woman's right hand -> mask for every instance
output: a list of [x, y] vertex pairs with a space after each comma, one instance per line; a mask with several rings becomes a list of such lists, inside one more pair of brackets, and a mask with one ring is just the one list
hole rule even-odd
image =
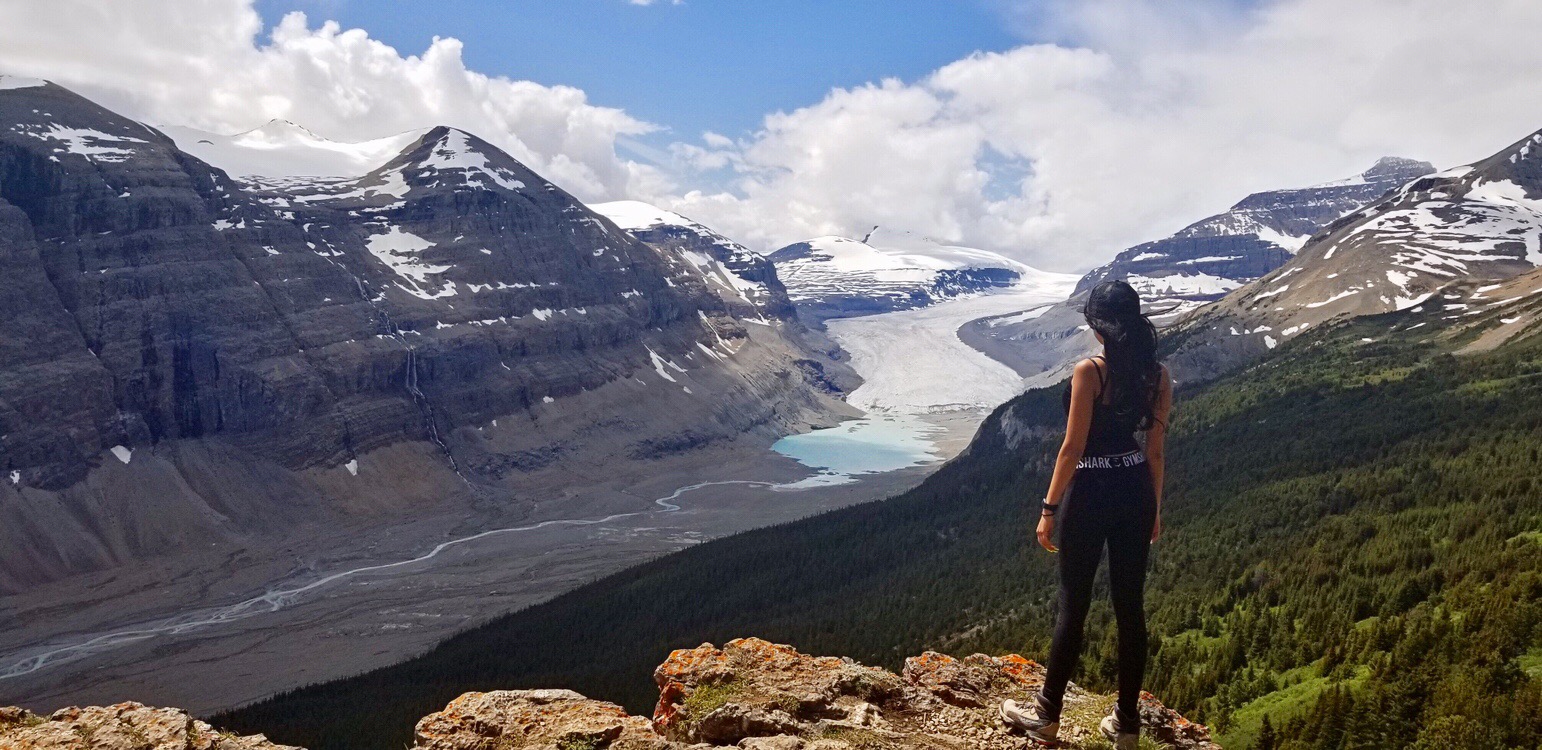
[[1043, 548], [1052, 553], [1058, 552], [1058, 548], [1052, 543], [1052, 538], [1055, 527], [1056, 517], [1052, 514], [1042, 514], [1037, 527], [1037, 537], [1038, 541]]

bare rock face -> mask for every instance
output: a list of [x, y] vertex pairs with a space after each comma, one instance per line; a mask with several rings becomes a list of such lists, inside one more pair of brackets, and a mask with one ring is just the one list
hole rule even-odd
[[[842, 658], [807, 656], [790, 647], [752, 638], [732, 641], [720, 649], [710, 644], [674, 652], [654, 673], [661, 695], [652, 721], [626, 715], [621, 708], [564, 691], [518, 691], [467, 694], [417, 724], [417, 750], [631, 749], [676, 750], [737, 747], [746, 750], [843, 750], [861, 748], [990, 750], [1034, 747], [1027, 739], [1008, 733], [996, 720], [997, 705], [1004, 699], [1026, 700], [1042, 683], [1044, 668], [1020, 656], [955, 658], [932, 652], [907, 660], [902, 676]], [[1175, 748], [1216, 749], [1205, 727], [1188, 721], [1147, 694], [1140, 705], [1146, 733], [1159, 742]], [[1062, 734], [1065, 747], [1089, 747], [1102, 743], [1094, 727], [1112, 707], [1113, 698], [1074, 689], [1067, 695]]]
[[0, 708], [0, 750], [299, 750], [269, 742], [261, 735], [242, 737], [220, 731], [178, 709], [148, 707], [137, 703], [123, 703], [108, 707], [64, 708], [45, 718], [15, 707]]
[[724, 300], [744, 317], [759, 315], [772, 318], [791, 319], [796, 317], [796, 312], [771, 260], [700, 223], [679, 214], [637, 201], [617, 201], [603, 204], [590, 204], [589, 208], [604, 216], [639, 240], [653, 247], [672, 252], [701, 270], [710, 282], [722, 288]]
[[471, 134], [442, 126], [426, 130], [386, 162], [355, 178], [234, 178], [185, 152], [165, 135], [52, 83], [0, 90], [0, 310], [7, 323], [0, 352], [0, 591], [16, 591], [141, 560], [318, 524], [369, 522], [342, 508], [369, 507], [376, 497], [413, 504], [405, 491], [368, 491], [370, 455], [406, 444], [428, 447], [404, 474], [432, 479], [422, 494], [462, 506], [503, 504], [526, 488], [528, 476], [558, 463], [581, 470], [614, 456], [646, 461], [744, 437], [766, 442], [827, 419], [835, 405], [820, 353], [806, 350], [786, 321], [746, 302], [751, 281], [695, 263], [695, 249], [641, 243], [512, 157]]

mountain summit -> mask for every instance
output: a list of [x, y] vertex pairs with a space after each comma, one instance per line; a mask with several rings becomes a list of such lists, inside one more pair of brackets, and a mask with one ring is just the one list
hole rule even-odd
[[1073, 297], [1064, 304], [981, 322], [964, 328], [966, 340], [1008, 363], [1035, 383], [1046, 384], [1066, 376], [1073, 361], [1095, 350], [1096, 344], [1081, 315], [1086, 293], [1103, 280], [1122, 278], [1138, 290], [1158, 325], [1170, 324], [1182, 314], [1198, 309], [1289, 262], [1315, 232], [1342, 216], [1419, 177], [1435, 171], [1432, 164], [1407, 158], [1383, 157], [1359, 175], [1310, 187], [1266, 191], [1249, 195], [1224, 212], [1195, 222], [1169, 237], [1131, 247], [1079, 279]]
[[422, 135], [422, 131], [412, 131], [360, 142], [342, 142], [326, 138], [301, 125], [285, 120], [274, 119], [259, 127], [232, 135], [221, 135], [183, 126], [167, 126], [160, 129], [175, 141], [178, 148], [235, 177], [261, 176], [272, 177], [358, 177], [391, 158]]
[[1414, 308], [1435, 295], [1440, 288], [1458, 280], [1508, 279], [1542, 265], [1542, 135], [1539, 131], [1480, 161], [1412, 180], [1378, 200], [1330, 224], [1287, 263], [1184, 321], [1183, 343], [1174, 359], [1188, 377], [1204, 378], [1251, 359], [1310, 328], [1330, 320]]
[[736, 298], [763, 314], [778, 318], [793, 318], [796, 312], [771, 260], [700, 223], [673, 212], [640, 201], [617, 201], [590, 205], [592, 209], [642, 241], [653, 246], [673, 250], [686, 259], [722, 289], [726, 297]]

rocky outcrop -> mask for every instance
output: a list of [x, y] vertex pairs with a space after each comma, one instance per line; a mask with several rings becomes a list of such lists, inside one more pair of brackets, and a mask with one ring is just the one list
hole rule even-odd
[[[541, 690], [466, 694], [417, 724], [416, 750], [550, 749], [676, 750], [735, 747], [750, 750], [843, 750], [861, 748], [989, 750], [1033, 747], [1032, 743], [1005, 730], [996, 720], [996, 706], [1006, 698], [1024, 700], [1042, 683], [1043, 667], [1019, 656], [955, 658], [932, 652], [907, 660], [902, 676], [841, 658], [808, 656], [790, 647], [752, 638], [732, 641], [720, 649], [710, 645], [675, 651], [653, 674], [661, 693], [652, 721], [628, 716], [619, 706], [587, 699], [571, 691]], [[1159, 742], [1175, 748], [1216, 749], [1205, 727], [1187, 721], [1148, 695], [1140, 706], [1148, 735]], [[1112, 698], [1073, 689], [1067, 697], [1063, 733], [1067, 747], [1094, 746], [1095, 725], [1111, 708]]]
[[298, 750], [269, 742], [261, 735], [243, 737], [220, 731], [180, 710], [148, 707], [137, 703], [123, 703], [107, 707], [65, 708], [45, 717], [14, 707], [0, 708], [0, 750]]
[[[414, 750], [707, 750], [718, 747], [757, 750], [1018, 750], [1036, 745], [1004, 729], [995, 716], [1003, 699], [1026, 700], [1043, 683], [1043, 667], [1018, 655], [995, 657], [978, 654], [962, 659], [931, 652], [907, 660], [900, 675], [843, 658], [807, 656], [788, 646], [751, 638], [675, 651], [653, 673], [661, 694], [652, 719], [630, 715], [619, 706], [560, 689], [520, 690], [465, 694], [416, 724]], [[149, 708], [134, 702], [107, 707], [67, 708], [43, 718], [18, 708], [0, 708], [0, 750], [289, 750], [259, 736], [241, 737], [218, 731], [178, 710]], [[1191, 723], [1146, 693], [1140, 707], [1145, 734], [1162, 745], [1183, 750], [1218, 750], [1205, 726]], [[1071, 687], [1062, 718], [1062, 747], [1076, 748], [1103, 746], [1095, 725], [1111, 710], [1113, 699]]]

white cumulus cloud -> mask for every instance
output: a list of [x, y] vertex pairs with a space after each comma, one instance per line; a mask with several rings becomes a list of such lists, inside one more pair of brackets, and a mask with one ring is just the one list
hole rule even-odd
[[358, 29], [344, 30], [331, 21], [312, 26], [303, 13], [289, 13], [276, 27], [266, 31], [250, 0], [148, 0], [130, 3], [83, 0], [0, 0], [0, 70], [50, 79], [128, 115], [157, 124], [191, 126], [222, 133], [240, 132], [275, 118], [290, 119], [334, 140], [356, 141], [441, 124], [460, 127], [486, 138], [581, 198], [597, 200], [665, 189], [656, 169], [616, 157], [616, 140], [657, 129], [617, 109], [591, 105], [582, 90], [485, 75], [465, 67], [459, 40], [438, 37], [421, 55], [404, 55]]
[[1424, 158], [1443, 166], [1479, 159], [1542, 126], [1542, 44], [1542, 3], [1517, 0], [1471, 3], [1424, 0], [1348, 3], [1337, 0], [1279, 0], [1245, 12], [1220, 3], [1099, 0], [1033, 5], [1036, 23], [1065, 41], [969, 56], [914, 82], [888, 81], [833, 91], [818, 104], [766, 117], [761, 131], [730, 144], [715, 136], [674, 150], [682, 169], [732, 169], [729, 189], [691, 192], [667, 200], [669, 206], [765, 249], [822, 233], [859, 234], [877, 224], [900, 226], [955, 242], [993, 249], [1056, 270], [1086, 269], [1125, 246], [1165, 235], [1254, 191], [1310, 184], [1359, 172], [1383, 154]]
[[1374, 0], [1273, 0], [1241, 6], [1221, 0], [993, 0], [1030, 38], [1055, 40], [961, 58], [917, 80], [885, 80], [831, 91], [821, 102], [767, 115], [756, 133], [718, 134], [657, 148], [637, 139], [659, 129], [620, 110], [590, 103], [582, 90], [493, 76], [466, 69], [458, 40], [440, 37], [419, 54], [404, 54], [359, 31], [293, 14], [266, 30], [249, 0], [144, 0], [140, 2], [0, 0], [0, 71], [52, 79], [141, 120], [231, 133], [283, 117], [338, 140], [361, 140], [441, 123], [479, 133], [584, 200], [636, 198], [677, 210], [763, 250], [826, 233], [859, 235], [879, 223], [1002, 252], [1049, 269], [1079, 271], [1102, 262], [1123, 247], [1164, 235], [1258, 190], [1309, 184], [1357, 173], [1382, 155], [1416, 156], [1446, 167], [1480, 158], [1542, 126], [1542, 4], [1533, 0]]

